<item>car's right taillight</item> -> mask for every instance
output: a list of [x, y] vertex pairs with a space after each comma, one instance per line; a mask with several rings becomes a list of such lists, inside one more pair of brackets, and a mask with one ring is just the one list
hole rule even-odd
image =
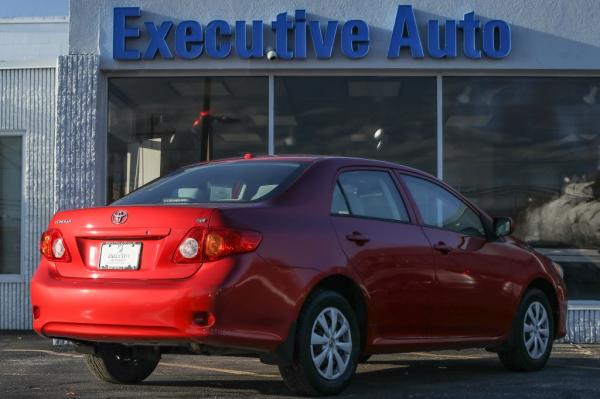
[[262, 235], [257, 232], [240, 230], [225, 228], [214, 229], [192, 228], [184, 237], [180, 242], [174, 254], [174, 262], [179, 263], [191, 263], [207, 261], [213, 261], [237, 254], [251, 252], [257, 249], [262, 239]]
[[58, 229], [49, 229], [42, 234], [40, 242], [40, 251], [43, 256], [49, 260], [59, 262], [70, 262], [71, 257], [62, 235]]

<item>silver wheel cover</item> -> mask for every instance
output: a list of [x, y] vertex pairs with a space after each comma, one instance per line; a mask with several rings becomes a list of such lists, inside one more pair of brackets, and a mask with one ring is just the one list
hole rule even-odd
[[548, 347], [550, 338], [548, 314], [545, 307], [539, 301], [534, 301], [529, 306], [525, 314], [523, 322], [523, 340], [528, 354], [531, 358], [536, 360], [541, 358], [545, 353]]
[[352, 340], [349, 322], [340, 310], [333, 307], [329, 307], [321, 311], [313, 324], [311, 332], [310, 350], [313, 363], [320, 375], [327, 380], [333, 380], [339, 378], [347, 369], [352, 351]]

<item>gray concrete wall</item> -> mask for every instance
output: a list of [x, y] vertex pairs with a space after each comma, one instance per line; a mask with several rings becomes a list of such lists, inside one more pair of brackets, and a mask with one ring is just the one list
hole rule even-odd
[[0, 70], [0, 135], [22, 133], [24, 149], [23, 170], [23, 182], [21, 262], [21, 276], [0, 276], [0, 329], [31, 329], [31, 318], [29, 290], [29, 282], [39, 260], [39, 238], [53, 212], [55, 195], [54, 178], [55, 100], [55, 68], [42, 68], [40, 69], [18, 69]]
[[[170, 69], [271, 69], [278, 70], [301, 69], [339, 69], [440, 70], [597, 70], [600, 66], [600, 5], [597, 0], [416, 0], [408, 1], [386, 0], [281, 0], [255, 0], [251, 1], [229, 0], [175, 0], [167, 1], [145, 0], [71, 0], [70, 9], [71, 18], [69, 51], [73, 54], [99, 53], [102, 69], [140, 69], [147, 70]], [[157, 22], [168, 20], [176, 22], [188, 19], [196, 20], [204, 25], [214, 19], [223, 19], [231, 24], [238, 20], [250, 21], [257, 19], [269, 24], [281, 12], [293, 13], [295, 9], [305, 8], [310, 19], [335, 20], [363, 19], [369, 24], [371, 33], [371, 50], [367, 57], [359, 60], [350, 60], [340, 55], [339, 40], [336, 44], [337, 51], [331, 60], [318, 60], [313, 57], [305, 60], [269, 62], [265, 59], [245, 60], [232, 56], [225, 60], [216, 60], [203, 56], [195, 60], [113, 61], [112, 54], [113, 9], [117, 6], [139, 6], [142, 10], [142, 19]], [[503, 19], [512, 27], [512, 53], [506, 58], [499, 60], [473, 60], [460, 56], [456, 59], [442, 60], [427, 58], [414, 60], [405, 54], [398, 59], [388, 59], [386, 55], [398, 4], [413, 4], [420, 27], [425, 27], [428, 19], [461, 19], [465, 13], [472, 11], [483, 21], [490, 19]], [[265, 42], [272, 45], [272, 36], [269, 29], [265, 34]], [[426, 32], [421, 30], [421, 41], [427, 42]]]
[[[101, 109], [102, 98], [99, 92], [99, 75], [98, 56], [93, 54], [85, 55], [69, 55], [59, 57], [57, 77], [57, 128], [56, 151], [56, 179], [55, 184], [56, 196], [55, 209], [60, 210], [93, 206], [99, 204], [104, 204], [104, 200], [97, 201], [105, 183], [101, 180], [105, 174], [100, 172], [100, 168], [104, 169], [104, 158], [99, 158], [98, 147], [104, 142], [98, 135], [98, 113]], [[105, 152], [102, 148], [99, 153], [104, 156]], [[102, 138], [106, 135], [103, 131]]]

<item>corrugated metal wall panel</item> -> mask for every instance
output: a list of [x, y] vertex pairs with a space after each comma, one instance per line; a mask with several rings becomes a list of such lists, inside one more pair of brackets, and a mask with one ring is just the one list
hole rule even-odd
[[58, 133], [56, 143], [57, 158], [56, 169], [56, 209], [60, 210], [94, 205], [96, 196], [97, 136], [97, 122], [96, 113], [99, 105], [98, 90], [99, 59], [96, 54], [60, 56], [58, 64], [57, 117], [57, 129]]
[[55, 68], [44, 68], [40, 69], [22, 69], [0, 70], [0, 132], [22, 132], [25, 155], [23, 162], [23, 204], [24, 208], [22, 226], [23, 231], [22, 254], [22, 279], [14, 282], [0, 282], [0, 329], [31, 329], [31, 321], [29, 294], [29, 281], [37, 266], [38, 258], [38, 239], [53, 211], [54, 203], [54, 151], [55, 129]]

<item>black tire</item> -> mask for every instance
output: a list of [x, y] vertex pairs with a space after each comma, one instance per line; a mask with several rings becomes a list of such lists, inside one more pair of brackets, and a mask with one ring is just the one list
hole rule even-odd
[[89, 369], [97, 378], [106, 382], [118, 384], [133, 384], [138, 383], [149, 377], [158, 364], [161, 358], [160, 351], [156, 348], [148, 346], [135, 346], [129, 347], [121, 345], [111, 344], [103, 344], [99, 346], [97, 354], [85, 354], [85, 360]]
[[[319, 291], [312, 295], [305, 304], [299, 318], [296, 334], [294, 360], [292, 364], [279, 366], [280, 373], [288, 387], [295, 393], [306, 395], [334, 395], [339, 393], [348, 385], [354, 374], [356, 369], [360, 352], [360, 340], [358, 323], [352, 307], [344, 297], [334, 291]], [[344, 371], [336, 379], [326, 379], [321, 375], [312, 359], [312, 351], [311, 340], [312, 330], [318, 316], [327, 308], [334, 308], [342, 314], [349, 324], [350, 337], [346, 337], [352, 345], [348, 355], [348, 363]], [[322, 351], [324, 352], [327, 344], [323, 344]]]
[[[546, 364], [551, 353], [554, 339], [554, 320], [552, 308], [546, 295], [540, 290], [535, 288], [526, 292], [519, 306], [506, 347], [499, 350], [498, 355], [501, 362], [506, 369], [512, 371], [536, 371], [542, 369]], [[536, 358], [531, 356], [526, 346], [526, 338], [524, 331], [526, 320], [526, 314], [529, 308], [536, 302], [542, 305], [546, 312], [548, 321], [547, 325], [548, 333], [548, 342], [544, 352], [540, 357]]]

